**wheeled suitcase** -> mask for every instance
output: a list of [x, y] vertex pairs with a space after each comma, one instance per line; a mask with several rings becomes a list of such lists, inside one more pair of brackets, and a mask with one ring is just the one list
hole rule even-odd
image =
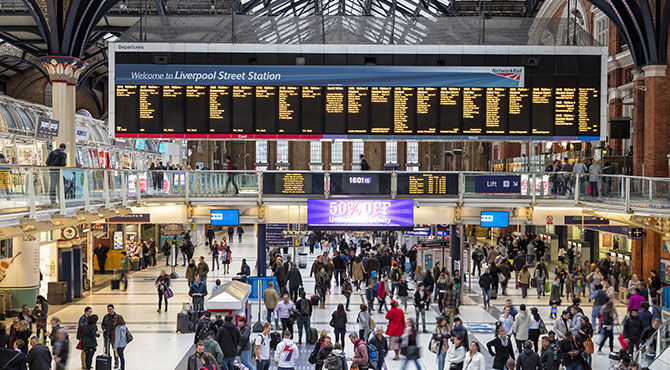
[[191, 326], [191, 321], [188, 312], [184, 311], [180, 311], [178, 314], [176, 331], [179, 333], [188, 333]]
[[95, 370], [111, 370], [112, 368], [112, 360], [110, 356], [101, 355], [96, 357], [95, 366]]
[[196, 311], [189, 311], [188, 314], [190, 318], [190, 322], [189, 327], [190, 332], [195, 332], [197, 325], [199, 317], [198, 312]]
[[313, 306], [318, 305], [319, 303], [320, 297], [315, 295], [314, 295], [310, 297], [310, 301]]
[[120, 288], [120, 283], [121, 281], [116, 279], [112, 279], [114, 280], [111, 280], [111, 290], [119, 290]]
[[308, 340], [309, 344], [311, 345], [315, 344], [318, 340], [318, 331], [314, 328], [310, 328], [310, 336]]

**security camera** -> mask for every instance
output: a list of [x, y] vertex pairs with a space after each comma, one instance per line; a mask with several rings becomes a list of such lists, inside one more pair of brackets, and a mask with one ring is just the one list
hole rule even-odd
[[647, 91], [647, 87], [645, 86], [636, 86], [635, 88], [640, 90], [643, 91]]

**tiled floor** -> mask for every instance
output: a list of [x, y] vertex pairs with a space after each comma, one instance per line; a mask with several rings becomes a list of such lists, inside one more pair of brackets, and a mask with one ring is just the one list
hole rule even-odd
[[[77, 321], [86, 306], [92, 306], [95, 314], [104, 315], [107, 303], [113, 303], [118, 313], [124, 316], [135, 339], [126, 349], [127, 369], [163, 370], [168, 369], [185, 369], [180, 363], [192, 347], [194, 334], [179, 334], [175, 333], [177, 312], [181, 307], [181, 303], [190, 301], [184, 276], [185, 267], [177, 267], [179, 278], [171, 283], [175, 294], [170, 300], [169, 312], [157, 313], [157, 294], [153, 284], [161, 266], [132, 273], [127, 292], [113, 291], [107, 286], [74, 303], [63, 306], [53, 306], [51, 314], [59, 317], [65, 324], [65, 328], [74, 336]], [[484, 344], [493, 338], [490, 332], [505, 301], [502, 295], [494, 301], [492, 310], [484, 310], [480, 304], [481, 300], [477, 283], [472, 282], [473, 291], [469, 292], [465, 283], [464, 302], [461, 311], [464, 322], [471, 327], [470, 338]], [[232, 245], [234, 260], [230, 268], [231, 274], [225, 275], [219, 271], [210, 272], [208, 282], [218, 279], [229, 280], [240, 268], [242, 258], [246, 258], [250, 265], [254, 266], [256, 258], [255, 239], [252, 228], [247, 228], [244, 243]], [[340, 293], [340, 288], [334, 287], [325, 310], [316, 309], [311, 324], [319, 330], [326, 329], [332, 334], [332, 329], [328, 325], [331, 314], [338, 303], [344, 303], [345, 299]], [[548, 326], [552, 326], [547, 319], [549, 312], [548, 297], [537, 300], [534, 295], [521, 301], [519, 290], [510, 289], [509, 294], [515, 305], [523, 302], [530, 307], [537, 306]], [[427, 350], [430, 334], [419, 334], [419, 343], [423, 348], [421, 362], [423, 369], [437, 369], [436, 356]], [[362, 297], [356, 293], [351, 299], [348, 330], [357, 331], [355, 316]], [[74, 348], [77, 342], [73, 341], [68, 369], [80, 369], [79, 352]], [[594, 355], [593, 369], [605, 369], [609, 363], [607, 357]], [[308, 293], [313, 291], [314, 279], [308, 277], [309, 273], [306, 268], [303, 272], [303, 279]], [[389, 370], [397, 370], [403, 368], [403, 361], [393, 361], [390, 354], [386, 363]], [[434, 329], [436, 313], [435, 308], [432, 314], [427, 315], [428, 330]], [[383, 314], [375, 314], [374, 319], [377, 325], [386, 326]], [[352, 343], [346, 343], [346, 356], [353, 356]], [[205, 255], [205, 246], [199, 246], [194, 256]], [[590, 317], [591, 309], [585, 301], [583, 310]], [[414, 316], [414, 309], [410, 302], [408, 317]], [[253, 323], [257, 315], [257, 304], [252, 311]], [[98, 353], [102, 352], [102, 339], [99, 339]], [[300, 355], [308, 356], [310, 350], [306, 348]], [[486, 354], [489, 367], [492, 363], [490, 356]], [[308, 263], [309, 269], [314, 258], [310, 256]]]

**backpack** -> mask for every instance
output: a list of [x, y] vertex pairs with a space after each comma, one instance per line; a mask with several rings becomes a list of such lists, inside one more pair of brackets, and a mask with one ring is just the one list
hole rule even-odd
[[380, 355], [378, 350], [373, 344], [367, 343], [368, 354], [369, 364], [371, 368], [377, 368], [377, 364], [379, 360]]
[[308, 299], [301, 299], [299, 303], [299, 311], [301, 315], [310, 315], [310, 303], [306, 300]]
[[[256, 339], [255, 341], [255, 338], [252, 342], [251, 340], [251, 353], [254, 354], [255, 354]], [[259, 334], [256, 338], [260, 337], [261, 339], [261, 346], [265, 345], [264, 344], [264, 340], [265, 340], [262, 334]]]
[[325, 369], [330, 370], [343, 370], [344, 368], [342, 363], [342, 359], [338, 356], [330, 354], [326, 360]]

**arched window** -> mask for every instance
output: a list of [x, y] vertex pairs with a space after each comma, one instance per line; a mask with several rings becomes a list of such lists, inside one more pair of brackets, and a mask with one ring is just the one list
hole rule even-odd
[[44, 100], [44, 105], [50, 107], [52, 107], [52, 84], [49, 82], [46, 83], [45, 88], [44, 95], [45, 93]]

